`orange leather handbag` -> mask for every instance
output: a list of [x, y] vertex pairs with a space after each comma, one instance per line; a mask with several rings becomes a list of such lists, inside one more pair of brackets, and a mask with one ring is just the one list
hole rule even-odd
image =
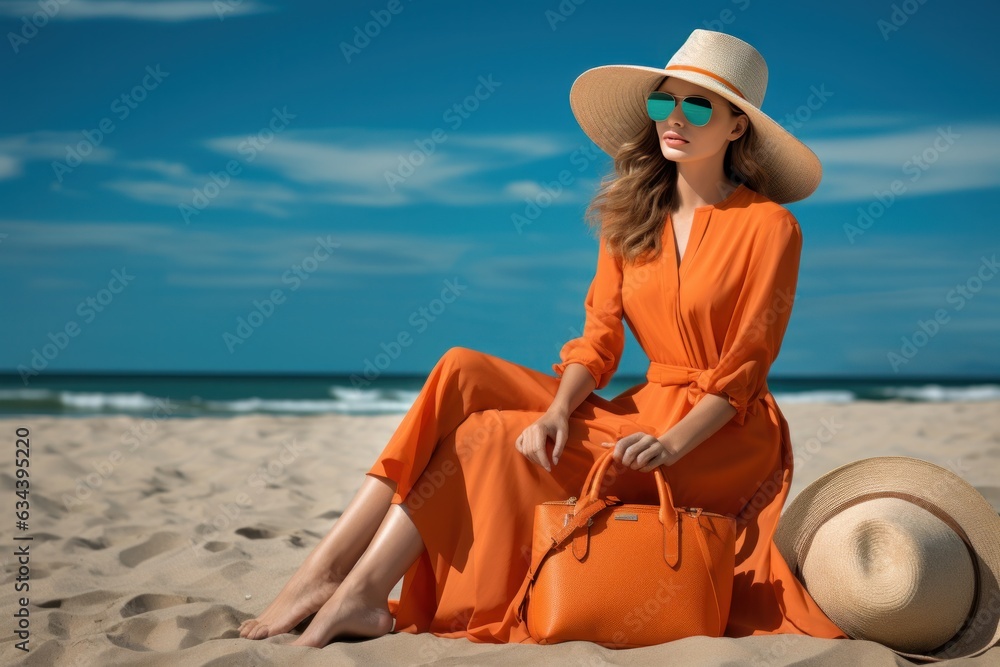
[[540, 645], [576, 640], [594, 642], [608, 648], [631, 648], [658, 644], [693, 635], [723, 636], [728, 620], [734, 576], [736, 524], [734, 516], [705, 512], [702, 508], [676, 507], [660, 466], [653, 471], [660, 505], [624, 504], [615, 496], [597, 498], [615, 451], [610, 448], [592, 467], [579, 497], [536, 504], [533, 532], [532, 562], [515, 602], [518, 621], [527, 620], [527, 631]]

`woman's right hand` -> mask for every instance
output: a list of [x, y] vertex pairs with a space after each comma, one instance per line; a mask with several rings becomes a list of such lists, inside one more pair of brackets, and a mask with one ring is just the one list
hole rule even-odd
[[547, 442], [550, 437], [555, 443], [552, 459], [554, 465], [558, 463], [564, 449], [568, 436], [569, 422], [568, 415], [557, 412], [546, 412], [537, 420], [526, 428], [517, 439], [516, 448], [522, 455], [551, 472], [551, 467], [547, 454]]

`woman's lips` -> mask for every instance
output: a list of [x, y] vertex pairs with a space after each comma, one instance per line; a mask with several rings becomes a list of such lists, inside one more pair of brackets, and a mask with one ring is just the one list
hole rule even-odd
[[686, 140], [679, 139], [671, 137], [664, 138], [666, 143], [671, 146], [679, 146], [688, 143]]

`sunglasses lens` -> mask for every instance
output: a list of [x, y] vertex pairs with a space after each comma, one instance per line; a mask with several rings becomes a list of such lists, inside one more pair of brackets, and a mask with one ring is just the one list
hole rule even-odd
[[658, 92], [653, 92], [648, 96], [647, 103], [647, 113], [651, 120], [658, 121], [662, 121], [666, 119], [674, 109], [675, 103], [674, 98], [669, 94]]
[[[689, 122], [696, 126], [704, 126], [709, 122], [712, 112], [712, 103], [704, 97], [691, 96], [683, 99], [681, 103], [682, 112]], [[647, 99], [647, 113], [651, 120], [658, 121], [663, 121], [671, 114], [675, 106], [675, 98], [668, 93], [656, 91], [650, 93]]]
[[712, 107], [711, 103], [708, 99], [701, 97], [688, 97], [682, 101], [682, 111], [692, 125], [703, 126], [709, 122], [712, 112]]

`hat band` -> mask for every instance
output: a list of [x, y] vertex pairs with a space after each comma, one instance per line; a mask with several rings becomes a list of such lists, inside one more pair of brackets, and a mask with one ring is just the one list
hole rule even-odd
[[682, 70], [691, 71], [705, 75], [721, 83], [736, 93], [741, 98], [745, 100], [748, 98], [734, 85], [722, 77], [710, 71], [698, 67], [687, 65], [670, 65], [664, 68], [667, 70]]
[[[937, 652], [948, 646], [956, 637], [961, 637], [970, 627], [978, 610], [981, 586], [979, 560], [966, 532], [949, 514], [927, 499], [901, 491], [876, 491], [860, 495], [838, 506], [825, 517], [832, 517], [848, 508], [867, 501], [880, 498], [897, 498], [908, 501], [921, 507], [940, 519], [960, 537], [969, 554], [973, 567], [974, 578], [973, 597], [968, 614], [961, 627], [945, 642], [933, 650]], [[803, 542], [803, 548], [796, 561], [794, 575], [802, 580], [801, 568], [816, 533], [822, 525], [820, 521], [807, 533]]]

